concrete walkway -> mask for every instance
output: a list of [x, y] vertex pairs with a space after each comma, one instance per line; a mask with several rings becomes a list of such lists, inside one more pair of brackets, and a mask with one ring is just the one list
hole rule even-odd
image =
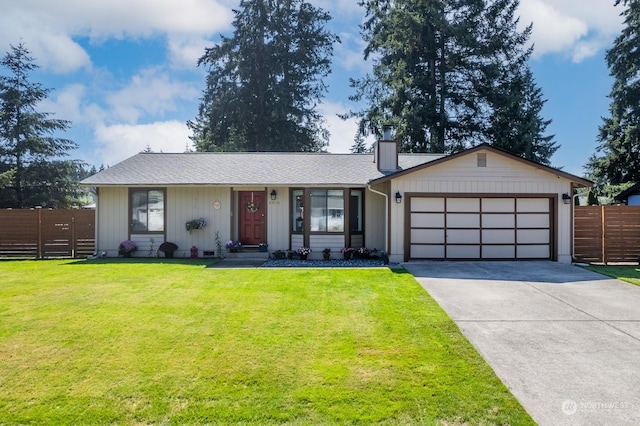
[[424, 262], [403, 265], [446, 311], [539, 425], [621, 425], [640, 424], [640, 287], [604, 277], [576, 266], [547, 262]]

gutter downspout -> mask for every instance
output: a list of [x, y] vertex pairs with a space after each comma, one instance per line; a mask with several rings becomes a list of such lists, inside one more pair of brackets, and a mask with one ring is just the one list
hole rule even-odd
[[379, 195], [383, 196], [385, 199], [385, 251], [389, 256], [389, 228], [388, 230], [389, 222], [388, 220], [389, 216], [389, 208], [388, 195], [382, 192], [375, 190], [371, 187], [370, 183], [367, 183], [367, 189], [372, 192]]

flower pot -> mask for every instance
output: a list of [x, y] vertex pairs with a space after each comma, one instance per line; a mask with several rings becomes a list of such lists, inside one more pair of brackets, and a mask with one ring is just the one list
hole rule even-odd
[[300, 254], [299, 257], [300, 255], [300, 260], [307, 260], [308, 255], [306, 254]]
[[352, 252], [348, 251], [343, 253], [343, 259], [346, 260], [351, 260], [352, 256]]
[[125, 258], [131, 258], [131, 252], [126, 252], [122, 253], [122, 256]]
[[260, 246], [259, 248], [259, 252], [267, 252], [268, 248], [267, 246]]
[[163, 253], [165, 254], [165, 258], [173, 258], [174, 256], [174, 252], [167, 251], [167, 252]]

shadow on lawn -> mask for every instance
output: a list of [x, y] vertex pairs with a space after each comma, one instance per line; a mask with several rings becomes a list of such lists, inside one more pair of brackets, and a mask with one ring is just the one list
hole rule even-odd
[[166, 258], [122, 258], [107, 258], [85, 259], [81, 259], [64, 263], [64, 265], [80, 266], [89, 265], [99, 265], [122, 264], [160, 264], [177, 265], [200, 266], [210, 266], [220, 261], [217, 259], [201, 259], [179, 258], [168, 259]]

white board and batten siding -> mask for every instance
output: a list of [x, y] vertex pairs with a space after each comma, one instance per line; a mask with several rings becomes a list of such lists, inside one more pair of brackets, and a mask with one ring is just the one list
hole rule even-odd
[[[231, 222], [230, 207], [230, 188], [209, 186], [194, 186], [192, 187], [168, 187], [166, 195], [167, 210], [165, 228], [167, 241], [175, 242], [179, 248], [174, 257], [189, 257], [191, 246], [196, 246], [199, 250], [199, 255], [202, 256], [204, 251], [216, 251], [215, 236], [217, 230], [223, 245], [230, 237], [229, 231]], [[194, 230], [190, 233], [185, 229], [185, 224], [188, 220], [203, 218], [207, 221], [207, 226], [199, 230]]]
[[365, 193], [365, 232], [364, 237], [361, 235], [352, 235], [351, 240], [351, 246], [357, 248], [365, 246], [370, 249], [376, 248], [379, 250], [385, 250], [385, 232], [387, 228], [385, 225], [385, 211], [387, 207], [383, 196], [367, 190]]
[[114, 257], [118, 256], [118, 248], [120, 243], [128, 238], [128, 188], [124, 187], [100, 187], [96, 209], [97, 231], [96, 253], [100, 254], [104, 252], [109, 257]]
[[[270, 253], [276, 250], [287, 250], [289, 245], [288, 236], [290, 233], [290, 225], [289, 221], [290, 215], [290, 199], [288, 187], [268, 187], [266, 193], [267, 201], [267, 227], [266, 232], [269, 246], [268, 248]], [[276, 200], [270, 200], [270, 192], [275, 189], [276, 193]]]
[[[399, 191], [404, 197], [402, 204], [391, 203], [391, 261], [402, 261], [406, 258], [458, 258], [471, 259], [494, 258], [548, 258], [545, 250], [557, 250], [557, 261], [567, 262], [571, 261], [570, 226], [571, 206], [562, 204], [562, 193], [571, 193], [571, 180], [546, 170], [491, 151], [477, 151], [401, 176], [391, 181], [390, 195]], [[412, 234], [415, 241], [435, 241], [447, 239], [452, 247], [434, 246], [414, 247], [415, 253], [405, 253], [405, 248], [411, 249], [405, 238], [411, 240]], [[486, 153], [486, 166], [481, 166], [477, 153]], [[481, 241], [495, 241], [495, 245], [482, 245]], [[512, 239], [522, 242], [521, 246], [511, 243]], [[506, 227], [512, 221], [521, 226]], [[409, 199], [420, 200], [415, 207]], [[411, 214], [413, 208], [417, 209], [418, 216]], [[419, 205], [423, 203], [436, 203], [431, 206]], [[553, 241], [544, 241], [547, 234]]]

